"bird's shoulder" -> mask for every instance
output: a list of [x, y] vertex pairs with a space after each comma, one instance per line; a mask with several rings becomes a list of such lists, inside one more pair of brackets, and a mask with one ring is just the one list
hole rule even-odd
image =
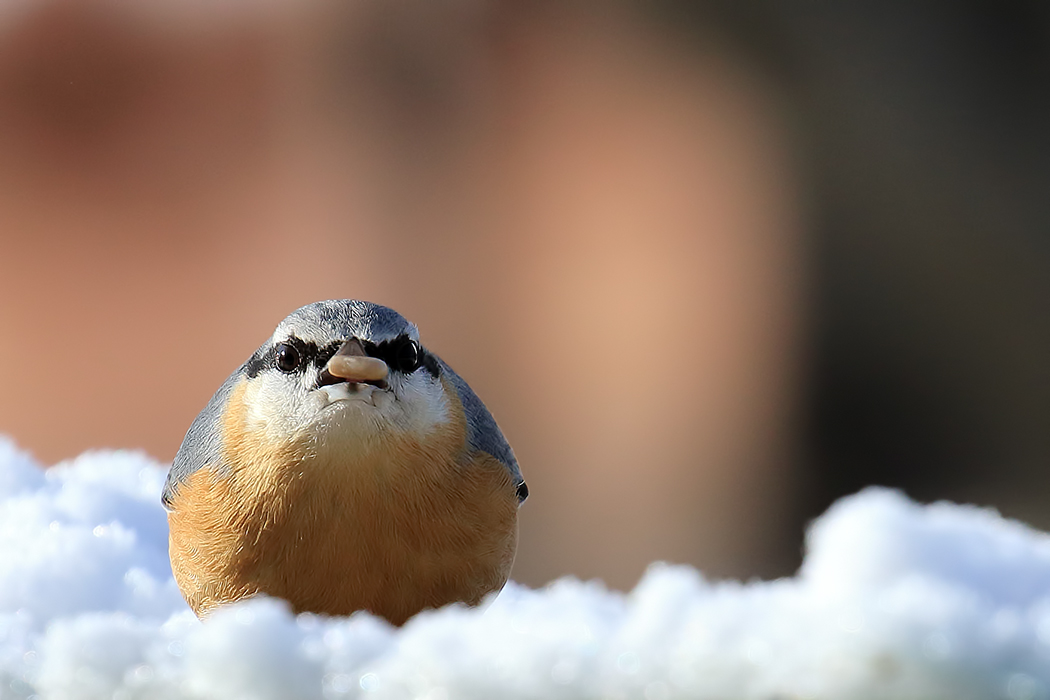
[[470, 451], [484, 453], [490, 455], [509, 472], [519, 492], [519, 498], [523, 501], [522, 491], [527, 494], [519, 465], [514, 453], [492, 414], [466, 381], [461, 377], [443, 360], [436, 358], [442, 369], [442, 375], [455, 392], [462, 407], [467, 428], [467, 446]]
[[222, 468], [222, 421], [231, 393], [243, 374], [243, 366], [228, 377], [191, 424], [170, 468], [162, 493], [162, 504], [170, 510], [173, 506], [176, 489], [191, 476], [205, 467]]

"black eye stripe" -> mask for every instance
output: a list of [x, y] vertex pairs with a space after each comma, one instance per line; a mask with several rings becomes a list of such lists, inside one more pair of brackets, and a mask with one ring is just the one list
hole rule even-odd
[[[377, 344], [370, 341], [361, 341], [367, 355], [384, 360], [392, 370], [408, 374], [421, 367], [435, 378], [441, 377], [441, 368], [437, 358], [405, 334], [394, 339]], [[279, 369], [277, 365], [277, 349], [283, 344], [294, 346], [300, 355], [300, 360], [295, 371], [301, 371], [311, 364], [322, 369], [341, 346], [343, 341], [334, 341], [321, 348], [314, 342], [306, 342], [294, 336], [259, 350], [244, 364], [244, 370], [249, 378], [254, 378], [267, 369]], [[415, 362], [405, 362], [406, 356], [411, 357], [412, 353], [407, 349], [410, 345], [415, 347]]]
[[425, 350], [422, 351], [422, 365], [425, 370], [435, 378], [439, 378], [441, 375], [441, 367], [436, 357], [432, 354]]
[[[299, 354], [299, 360], [296, 367], [291, 371], [300, 371], [313, 362], [322, 351], [318, 350], [316, 343], [303, 341], [294, 336], [255, 352], [244, 366], [244, 370], [249, 378], [255, 378], [263, 371], [267, 369], [276, 369], [283, 372], [278, 365], [278, 354], [280, 346], [285, 345], [293, 347]], [[332, 350], [332, 355], [336, 351]]]
[[420, 345], [407, 335], [402, 335], [391, 340], [375, 343], [368, 341], [363, 342], [363, 346], [367, 354], [382, 360], [393, 370], [408, 375], [422, 367], [435, 378], [440, 376], [440, 367], [436, 359]]
[[417, 343], [404, 334], [392, 340], [377, 344], [369, 342], [364, 344], [365, 350], [369, 355], [382, 360], [394, 371], [398, 371], [407, 374], [415, 371], [419, 367], [420, 349]]
[[324, 368], [328, 362], [335, 354], [342, 345], [342, 341], [334, 341], [323, 348], [318, 350], [313, 360], [316, 367], [320, 368]]
[[255, 378], [265, 369], [269, 367], [273, 367], [275, 362], [275, 346], [271, 345], [258, 351], [248, 360], [244, 367], [245, 372], [249, 378]]

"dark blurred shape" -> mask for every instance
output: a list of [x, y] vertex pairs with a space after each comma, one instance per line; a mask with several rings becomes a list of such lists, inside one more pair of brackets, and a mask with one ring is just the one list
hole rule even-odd
[[1050, 243], [1050, 9], [1037, 3], [1017, 1], [952, 4], [828, 4], [776, 3], [805, 71], [816, 178], [816, 217], [812, 450], [816, 472], [811, 513], [816, 513], [835, 497], [874, 482], [899, 486], [921, 499], [947, 498], [989, 504], [1047, 529], [1050, 523]]

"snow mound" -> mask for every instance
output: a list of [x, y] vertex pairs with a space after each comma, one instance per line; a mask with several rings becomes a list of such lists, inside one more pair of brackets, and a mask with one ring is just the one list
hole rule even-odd
[[591, 698], [784, 700], [875, 698], [1031, 700], [1050, 697], [1050, 537], [984, 509], [942, 503], [920, 507], [894, 491], [872, 488], [837, 503], [809, 529], [806, 561], [797, 577], [769, 582], [712, 582], [690, 567], [654, 564], [631, 594], [612, 593], [597, 583], [563, 579], [537, 591], [511, 584], [484, 609], [449, 608], [423, 613], [398, 630], [364, 613], [341, 619], [291, 615], [280, 600], [259, 598], [220, 610], [204, 623], [197, 621], [180, 596], [167, 563], [165, 515], [158, 501], [165, 469], [143, 455], [125, 452], [91, 452], [45, 472], [10, 442], [0, 438], [0, 699], [201, 698], [231, 700], [386, 698]]

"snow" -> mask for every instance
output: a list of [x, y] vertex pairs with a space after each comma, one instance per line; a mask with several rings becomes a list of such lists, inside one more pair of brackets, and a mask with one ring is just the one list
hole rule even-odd
[[875, 698], [1031, 700], [1050, 697], [1050, 537], [988, 510], [942, 503], [921, 507], [895, 491], [871, 488], [837, 503], [809, 530], [806, 559], [797, 577], [768, 582], [713, 582], [690, 567], [654, 564], [630, 594], [607, 591], [600, 583], [561, 579], [538, 591], [512, 584], [483, 609], [454, 607], [422, 613], [399, 630], [365, 613], [345, 618], [294, 617], [280, 600], [260, 598], [219, 610], [202, 624], [189, 611], [172, 580], [167, 560], [165, 515], [158, 501], [165, 468], [139, 453], [94, 451], [45, 471], [9, 441], [0, 437], [0, 699], [209, 698], [228, 700], [384, 698], [589, 698], [789, 700]]

